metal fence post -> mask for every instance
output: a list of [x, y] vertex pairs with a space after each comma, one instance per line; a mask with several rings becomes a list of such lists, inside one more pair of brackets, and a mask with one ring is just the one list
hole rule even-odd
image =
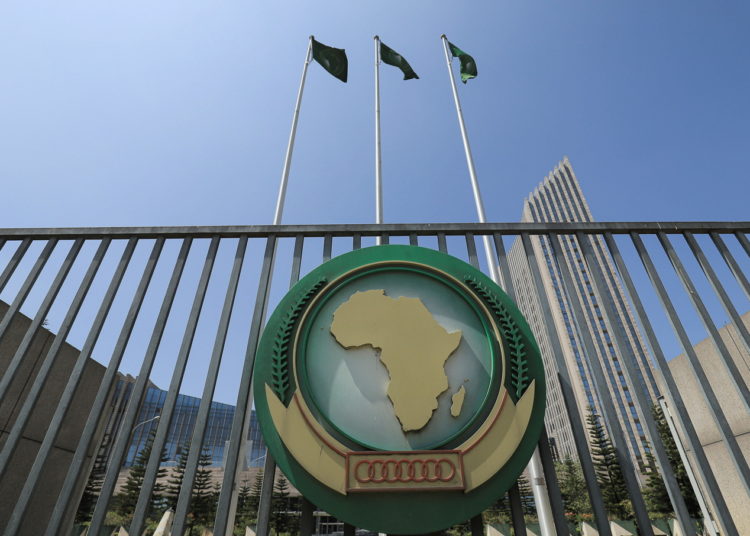
[[[584, 319], [594, 311], [607, 323], [636, 402], [684, 532], [689, 534], [693, 529], [659, 443], [648, 408], [649, 397], [657, 382], [647, 376], [648, 394], [635, 386], [652, 369], [640, 370], [641, 345], [632, 350], [622, 341], [644, 335], [657, 363], [654, 373], [697, 463], [693, 465], [724, 534], [736, 536], [738, 532], [630, 276], [612, 237], [614, 233], [629, 235], [691, 367], [715, 420], [750, 495], [750, 470], [739, 447], [686, 330], [640, 237], [645, 233], [656, 235], [743, 399], [743, 409], [750, 411], [750, 388], [740, 377], [730, 349], [672, 244], [674, 235], [682, 235], [717, 297], [735, 326], [740, 350], [750, 349], [750, 331], [745, 327], [727, 282], [733, 277], [749, 299], [750, 284], [738, 249], [730, 251], [721, 235], [734, 234], [741, 248], [750, 256], [750, 222], [564, 222], [552, 223], [325, 225], [141, 228], [0, 229], [0, 247], [13, 247], [0, 270], [0, 292], [15, 284], [8, 310], [0, 319], [0, 337], [10, 337], [10, 321], [39, 291], [44, 294], [19, 347], [14, 348], [10, 366], [0, 380], [0, 399], [16, 375], [47, 312], [67, 307], [65, 317], [34, 378], [29, 393], [0, 452], [0, 473], [13, 465], [12, 457], [57, 353], [67, 337], [87, 295], [89, 287], [112, 239], [129, 241], [102, 297], [83, 345], [26, 480], [12, 510], [5, 532], [12, 536], [22, 532], [26, 509], [33, 503], [70, 406], [139, 240], [156, 240], [130, 304], [49, 521], [46, 536], [64, 533], [79, 495], [90, 449], [101, 425], [123, 355], [136, 334], [134, 328], [166, 240], [212, 240], [182, 339], [153, 449], [130, 533], [142, 530], [159, 466], [158, 452], [167, 439], [169, 423], [210, 277], [210, 266], [221, 239], [239, 239], [196, 424], [192, 440], [195, 460], [187, 470], [195, 472], [209, 421], [210, 412], [248, 237], [264, 238], [266, 245], [227, 456], [228, 461], [216, 514], [215, 535], [226, 536], [234, 527], [237, 475], [250, 417], [253, 365], [266, 310], [278, 237], [296, 238], [290, 287], [299, 277], [302, 245], [307, 237], [323, 238], [323, 261], [331, 259], [334, 239], [349, 238], [353, 249], [361, 247], [361, 237], [407, 237], [410, 245], [418, 245], [422, 236], [436, 236], [438, 250], [447, 252], [447, 236], [465, 238], [469, 262], [478, 267], [475, 235], [493, 236], [500, 264], [502, 285], [510, 297], [515, 297], [503, 241], [504, 236], [520, 235], [525, 255], [523, 266], [529, 265], [531, 280], [523, 273], [523, 290], [539, 296], [542, 333], [548, 337], [565, 408], [601, 535], [611, 534], [587, 443], [587, 436], [563, 349], [566, 327], [544, 300], [556, 300], [547, 287], [545, 260], [554, 284], [571, 298], [562, 313], [572, 318], [574, 351], [585, 346], [596, 381], [593, 395], [603, 402], [605, 422], [611, 433], [618, 425], [618, 408], [608, 412], [605, 389], [610, 381], [625, 382], [608, 364], [598, 358], [600, 340], [586, 330]], [[119, 431], [91, 530], [100, 527], [114, 488], [123, 453], [130, 443], [128, 433], [140, 405], [179, 280], [174, 271], [142, 365], [136, 387], [119, 425], [114, 418], [109, 432]], [[634, 487], [635, 468], [629, 463], [631, 444], [625, 434], [612, 433], [643, 534], [650, 532], [639, 492]], [[548, 446], [542, 437], [539, 448], [557, 533], [568, 530]], [[70, 303], [60, 304], [71, 270], [77, 270], [76, 257], [89, 240], [102, 241]], [[258, 536], [267, 536], [276, 465], [269, 455], [258, 532]], [[552, 184], [543, 201], [554, 219], [575, 219], [577, 215], [553, 207], [567, 192]], [[700, 242], [700, 235], [710, 237], [730, 272], [718, 272]], [[526, 533], [517, 488], [510, 491], [513, 522], [519, 534]], [[577, 272], [579, 266], [592, 276], [592, 301], [575, 302], [583, 280]], [[191, 490], [182, 490], [173, 532], [183, 531]], [[634, 320], [617, 324], [617, 315], [630, 304], [635, 309]], [[311, 504], [303, 502], [304, 532], [311, 532]], [[567, 249], [574, 237], [586, 264], [580, 263]], [[621, 280], [630, 299], [621, 292], [608, 301], [610, 292]], [[40, 252], [34, 259], [25, 259], [37, 239]], [[63, 241], [73, 245], [64, 258], [57, 250]], [[48, 288], [38, 289], [41, 276], [53, 281]], [[479, 534], [479, 518], [473, 518], [472, 530]], [[608, 251], [613, 260], [600, 265]], [[355, 529], [346, 524], [347, 534]]]
[[[196, 418], [191, 445], [198, 445], [197, 450], [200, 450], [205, 429], [209, 410], [215, 387], [234, 305], [247, 247], [248, 238], [244, 236], [239, 239], [234, 257], [231, 271], [217, 329], [207, 372], [200, 404]], [[187, 515], [187, 507], [189, 506], [192, 483], [188, 494], [183, 498], [184, 489], [180, 490], [172, 526], [184, 524], [184, 515]]]
[[165, 239], [159, 238], [155, 242], [134, 295], [97, 394], [92, 409], [80, 438], [61, 491], [56, 503], [45, 533], [46, 536], [58, 536], [64, 516], [70, 503], [71, 495], [95, 432], [105, 404], [117, 374], [122, 357], [131, 335], [136, 320], [164, 245]]
[[[611, 536], [611, 531], [588, 445], [587, 434], [580, 419], [580, 413], [571, 384], [569, 372], [563, 356], [561, 345], [557, 330], [549, 308], [542, 305], [543, 316], [549, 340], [552, 346], [552, 353], [557, 367], [562, 396], [573, 434], [576, 448], [581, 465], [594, 515], [594, 521], [601, 536]], [[545, 295], [544, 288], [532, 243], [527, 234], [522, 234], [521, 238], [527, 262], [539, 301]]]
[[111, 498], [114, 492], [118, 477], [138, 413], [146, 393], [150, 375], [174, 301], [175, 295], [180, 282], [192, 243], [192, 238], [184, 239], [167, 286], [142, 363], [131, 394], [113, 450], [110, 454], [110, 458], [104, 480], [101, 487], [89, 528], [92, 534], [98, 534], [104, 522]]
[[192, 346], [205, 297], [219, 245], [219, 237], [214, 237], [210, 243], [189, 316], [186, 324], [182, 342], [179, 350], [166, 398], [160, 414], [160, 418], [151, 447], [151, 453], [144, 473], [140, 492], [130, 526], [129, 532], [136, 534], [142, 534], [153, 489], [162, 459], [162, 453], [169, 429], [172, 423], [172, 417]]
[[[705, 399], [718, 424], [723, 437], [727, 439], [727, 434], [734, 440], [723, 413], [699, 363], [693, 347], [671, 300], [645, 246], [637, 233], [631, 233], [630, 236], [642, 263], [682, 347], [688, 357], [688, 362], [697, 378]], [[667, 395], [671, 397], [678, 411], [686, 434], [690, 440], [694, 455], [698, 458], [703, 477], [711, 493], [721, 523], [725, 532], [730, 535], [738, 535], [737, 530], [716, 482], [709, 464], [690, 419], [668, 365], [660, 349], [656, 351], [659, 347], [650, 325], [642, 321], [644, 327], [648, 326], [647, 331], [650, 339], [653, 335], [652, 346], [668, 389]], [[632, 300], [640, 305], [640, 300], [636, 294], [631, 294]], [[608, 244], [611, 249], [614, 242], [609, 236]], [[621, 269], [621, 274], [626, 273]], [[647, 318], [644, 312], [643, 318]]]
[[629, 456], [624, 434], [611, 398], [607, 396], [602, 396], [602, 392], [606, 392], [607, 386], [603, 371], [596, 354], [594, 344], [591, 335], [585, 326], [585, 317], [580, 303], [575, 299], [574, 284], [572, 277], [563, 257], [563, 251], [556, 234], [550, 234], [550, 241], [558, 267], [563, 279], [562, 284], [566, 294], [570, 297], [569, 302], [572, 306], [574, 317], [584, 344], [589, 365], [593, 373], [595, 381], [595, 386], [604, 410], [604, 415], [612, 441], [634, 509], [639, 530], [644, 536], [653, 536], [653, 531], [643, 498], [640, 489], [634, 467]]
[[604, 297], [606, 288], [602, 273], [598, 265], [593, 258], [593, 252], [588, 237], [578, 234], [576, 238], [583, 254], [588, 268], [591, 273], [599, 304], [603, 308], [615, 340], [631, 390], [634, 395], [641, 418], [645, 425], [651, 444], [655, 451], [655, 458], [661, 471], [661, 475], [683, 532], [687, 536], [695, 536], [695, 528], [691, 520], [683, 497], [668, 458], [652, 414], [652, 407], [648, 402], [644, 391], [639, 384], [638, 367], [635, 354], [627, 343], [626, 336], [621, 325], [614, 321], [615, 315], [612, 303]]
[[[245, 433], [246, 413], [249, 413], [251, 401], [250, 397], [255, 357], [263, 323], [271, 281], [277, 242], [276, 235], [270, 235], [267, 239], [262, 268], [251, 325], [237, 399], [237, 403], [232, 427], [220, 495], [215, 517], [214, 534], [219, 535], [225, 534], [227, 528], [231, 498], [234, 491], [236, 472], [239, 461], [240, 443], [245, 441]], [[189, 485], [183, 479], [183, 487], [180, 493], [180, 500], [184, 502], [182, 510], [182, 520], [186, 514], [192, 489], [192, 481]], [[191, 450], [195, 445], [199, 451], [204, 437], [194, 435]]]

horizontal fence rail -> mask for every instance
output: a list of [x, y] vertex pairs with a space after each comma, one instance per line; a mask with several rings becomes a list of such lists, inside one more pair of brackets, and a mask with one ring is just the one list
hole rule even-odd
[[278, 237], [315, 236], [350, 237], [354, 235], [377, 236], [382, 234], [428, 236], [440, 234], [454, 235], [498, 233], [504, 235], [561, 233], [571, 234], [576, 232], [626, 234], [631, 232], [642, 233], [681, 233], [685, 232], [702, 233], [746, 233], [750, 232], [750, 222], [570, 222], [566, 223], [437, 223], [415, 224], [354, 224], [298, 225], [203, 226], [163, 227], [113, 227], [79, 228], [0, 228], [0, 241], [23, 238], [42, 239], [125, 237], [148, 238], [210, 238], [214, 236], [225, 238], [239, 237], [262, 238], [271, 235]]
[[[108, 534], [122, 524], [131, 534], [151, 533], [165, 510], [173, 510], [172, 535], [203, 525], [221, 536], [243, 527], [249, 465], [265, 472], [258, 489], [257, 536], [268, 536], [277, 467], [268, 452], [259, 455], [248, 438], [253, 429], [252, 380], [257, 348], [266, 317], [286, 291], [315, 266], [345, 252], [381, 243], [424, 246], [453, 255], [487, 272], [487, 267], [476, 245], [490, 244], [499, 264], [501, 285], [524, 313], [541, 348], [548, 382], [548, 414], [539, 447], [554, 523], [551, 534], [571, 535], [559, 464], [568, 457], [580, 467], [593, 515], [590, 521], [602, 535], [612, 534], [609, 518], [630, 517], [643, 535], [653, 534], [654, 513], [642, 490], [659, 474], [683, 534], [743, 534], [750, 503], [750, 453], [737, 437], [750, 431], [750, 283], [750, 222], [573, 222], [549, 223], [293, 225], [268, 226], [0, 229], [0, 497], [0, 528], [6, 535], [39, 534]], [[609, 443], [627, 495], [616, 505], [601, 474], [602, 446], [592, 439], [597, 429]], [[521, 534], [528, 498], [517, 484], [508, 493], [506, 510], [516, 532]], [[702, 510], [689, 505], [673, 453], [676, 439]], [[302, 501], [302, 534], [315, 531], [314, 505]], [[677, 435], [664, 436], [665, 422], [655, 410], [661, 400], [676, 424]], [[479, 516], [471, 521], [472, 534], [482, 532]], [[228, 415], [220, 427], [216, 419], [220, 409]], [[192, 403], [191, 418], [181, 408]]]

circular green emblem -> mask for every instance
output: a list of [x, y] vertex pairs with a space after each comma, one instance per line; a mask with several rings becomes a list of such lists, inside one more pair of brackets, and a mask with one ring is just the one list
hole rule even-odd
[[475, 516], [511, 487], [530, 459], [542, 429], [545, 403], [544, 372], [538, 348], [524, 319], [505, 293], [482, 273], [459, 259], [423, 247], [385, 245], [350, 252], [319, 266], [292, 288], [275, 309], [260, 341], [254, 379], [255, 407], [270, 454], [297, 489], [318, 507], [355, 526], [386, 533], [407, 534], [434, 532]]

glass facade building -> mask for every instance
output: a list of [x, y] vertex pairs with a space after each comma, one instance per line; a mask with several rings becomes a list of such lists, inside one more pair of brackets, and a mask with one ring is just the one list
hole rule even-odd
[[[166, 397], [168, 392], [152, 385], [148, 388], [132, 433], [124, 463], [125, 468], [132, 466], [139, 452], [146, 446], [150, 433], [155, 433]], [[177, 398], [175, 409], [165, 445], [165, 465], [175, 465], [179, 447], [191, 441], [200, 402], [200, 398], [180, 394]], [[211, 403], [204, 439], [204, 450], [210, 453], [213, 467], [224, 467], [225, 449], [229, 441], [236, 406], [215, 402]], [[254, 409], [251, 414], [245, 453], [245, 467], [260, 467], [264, 464], [265, 448]], [[129, 399], [133, 384], [133, 378], [125, 377], [119, 380], [112, 400], [113, 408], [108, 429], [117, 430], [121, 418]]]

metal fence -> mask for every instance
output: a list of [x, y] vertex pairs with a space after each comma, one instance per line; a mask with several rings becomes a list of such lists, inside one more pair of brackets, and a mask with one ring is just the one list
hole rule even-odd
[[[237, 401], [215, 518], [214, 535], [230, 534], [234, 526], [241, 452], [250, 417], [251, 383], [256, 349], [267, 311], [306, 271], [335, 255], [376, 243], [402, 243], [439, 249], [485, 269], [475, 238], [490, 236], [500, 265], [502, 286], [513, 299], [516, 294], [507, 256], [511, 243], [520, 243], [538, 300], [549, 303], [534, 239], [541, 239], [560, 279], [558, 293], [575, 295], [575, 270], [563, 255], [577, 244], [595, 295], [612, 327], [614, 346], [623, 348], [626, 331], [617, 322], [606, 280], [594, 256], [608, 255], [626, 292], [641, 333], [648, 344], [657, 382], [682, 435], [707, 506], [723, 534], [739, 535], [726, 495], [717, 482], [716, 467], [710, 464], [667, 360], [683, 352], [732, 463], [723, 470], [735, 472], [742, 486], [736, 493], [750, 493], [750, 468], [719, 400], [727, 394], [715, 391], [693, 344], [707, 336], [720, 356], [713, 366], [726, 367], [743, 412], [750, 416], [750, 391], [736, 359], [719, 332], [722, 323], [732, 323], [744, 350], [750, 350], [750, 336], [740, 313], [749, 309], [750, 223], [568, 223], [424, 224], [48, 229], [0, 229], [0, 299], [8, 305], [0, 320], [0, 353], [5, 343], [14, 351], [0, 360], [4, 367], [0, 384], [0, 407], [10, 407], [0, 437], [0, 489], [4, 489], [5, 518], [0, 520], [6, 534], [69, 534], [99, 438], [105, 410], [120, 370], [137, 376], [112, 446], [88, 535], [98, 535], [105, 523], [132, 432], [150, 381], [169, 385], [129, 532], [142, 534], [178, 394], [187, 391], [201, 398], [171, 534], [184, 534], [211, 400]], [[574, 379], [563, 358], [562, 341], [550, 306], [543, 305], [543, 326], [552, 345], [553, 379], [559, 383], [600, 535], [611, 534], [581, 414], [573, 392]], [[599, 359], [587, 359], [601, 405], [603, 422], [617, 452], [640, 534], [653, 534], [640, 483], [639, 470], [632, 460]], [[660, 438], [645, 389], [634, 388], [634, 403], [684, 534], [696, 534]], [[49, 466], [91, 357], [107, 368], [99, 377], [80, 430], [63, 466]], [[51, 380], [56, 361], [66, 341], [81, 350], [61, 381], [60, 395], [39, 438], [30, 448], [20, 448]], [[546, 432], [539, 445], [557, 535], [570, 534]], [[587, 357], [595, 354], [594, 341], [584, 325], [582, 303], [570, 298], [572, 322]], [[257, 534], [267, 536], [273, 479], [265, 477], [260, 499]], [[513, 525], [517, 534], [525, 534], [517, 485], [509, 493]], [[622, 351], [622, 368], [630, 385], [639, 385], [639, 364], [634, 356]], [[55, 335], [50, 344], [32, 352], [36, 338], [45, 328]], [[302, 533], [311, 533], [311, 504], [303, 503]], [[11, 493], [2, 485], [15, 470], [25, 477]], [[27, 361], [34, 359], [34, 369], [19, 390], [16, 386]], [[13, 321], [21, 315], [29, 318], [21, 333], [13, 330]], [[274, 461], [267, 455], [264, 475], [274, 475]], [[481, 531], [481, 523], [475, 518], [472, 530]]]

